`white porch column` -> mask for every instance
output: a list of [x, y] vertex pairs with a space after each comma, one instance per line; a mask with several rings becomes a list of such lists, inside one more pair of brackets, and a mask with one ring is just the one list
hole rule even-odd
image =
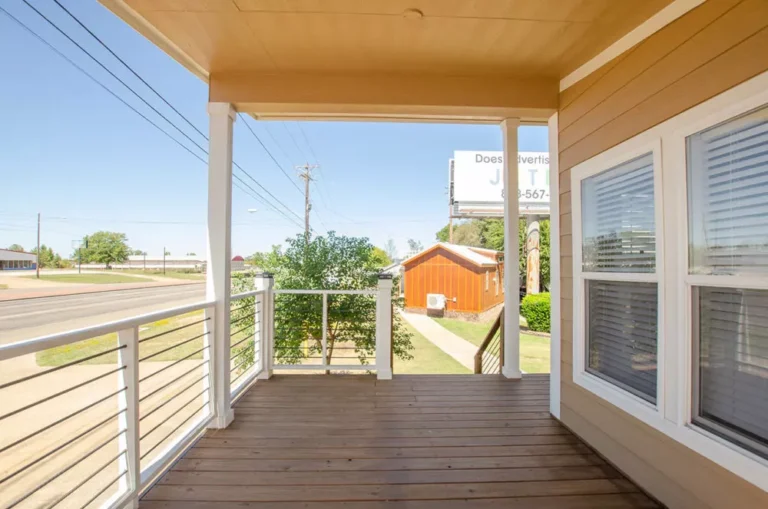
[[211, 382], [213, 386], [213, 405], [215, 416], [210, 428], [226, 428], [234, 418], [230, 397], [230, 333], [231, 249], [232, 175], [233, 125], [236, 113], [230, 103], [209, 103], [208, 108], [209, 118], [209, 167], [208, 190], [206, 298], [215, 301], [213, 321], [214, 326], [208, 339], [212, 347], [210, 352], [212, 360]]
[[551, 296], [550, 365], [550, 413], [559, 419], [560, 416], [561, 351], [561, 321], [560, 240], [559, 181], [559, 145], [558, 115], [556, 112], [548, 121], [549, 134], [550, 202], [550, 292]]
[[518, 221], [519, 217], [518, 180], [518, 135], [519, 119], [505, 119], [501, 124], [503, 137], [504, 159], [504, 169], [503, 173], [504, 189], [504, 286], [505, 293], [504, 314], [504, 364], [501, 373], [507, 378], [521, 378], [519, 354], [519, 252]]

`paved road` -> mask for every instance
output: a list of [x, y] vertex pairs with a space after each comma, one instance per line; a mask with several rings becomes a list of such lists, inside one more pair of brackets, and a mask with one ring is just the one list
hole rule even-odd
[[94, 293], [38, 298], [0, 302], [0, 344], [7, 343], [120, 319], [154, 311], [203, 301], [206, 287], [201, 283], [185, 285], [120, 290]]

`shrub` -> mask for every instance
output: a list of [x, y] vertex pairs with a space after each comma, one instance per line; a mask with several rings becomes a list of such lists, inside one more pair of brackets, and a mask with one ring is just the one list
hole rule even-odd
[[533, 331], [544, 332], [550, 332], [550, 321], [551, 323], [550, 312], [551, 306], [549, 293], [534, 294], [526, 295], [522, 301], [521, 306], [521, 313], [526, 320], [528, 324], [529, 329]]

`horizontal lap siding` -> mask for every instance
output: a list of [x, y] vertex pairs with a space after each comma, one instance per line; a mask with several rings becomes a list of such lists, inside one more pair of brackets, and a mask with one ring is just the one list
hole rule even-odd
[[607, 64], [561, 94], [559, 120], [561, 231], [561, 326], [562, 342], [561, 418], [565, 423], [643, 487], [672, 509], [768, 507], [768, 494], [741, 479], [574, 384], [572, 379], [573, 301], [570, 170], [574, 166], [768, 69], [768, 0], [709, 0]]

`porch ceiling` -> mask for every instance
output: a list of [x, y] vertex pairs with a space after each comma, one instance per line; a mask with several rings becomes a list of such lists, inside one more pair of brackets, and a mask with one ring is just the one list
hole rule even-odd
[[[279, 83], [302, 80], [309, 89], [320, 76], [340, 76], [345, 78], [407, 76], [410, 81], [457, 79], [474, 81], [469, 89], [484, 94], [484, 82], [493, 90], [519, 80], [524, 88], [554, 90], [556, 102], [557, 88], [554, 84], [671, 2], [671, 0], [516, 0], [336, 0], [101, 0], [102, 3], [204, 80], [213, 82], [218, 74], [231, 83], [233, 75], [255, 80], [262, 74]], [[499, 106], [527, 108], [551, 107], [550, 101], [528, 100], [526, 94]], [[453, 106], [489, 106], [468, 104], [463, 98], [450, 96], [445, 98]], [[339, 102], [334, 96], [321, 94], [314, 99], [327, 103]], [[268, 96], [266, 101], [239, 100], [238, 96], [229, 102], [260, 103], [277, 102]], [[388, 100], [370, 101], [389, 104]]]

